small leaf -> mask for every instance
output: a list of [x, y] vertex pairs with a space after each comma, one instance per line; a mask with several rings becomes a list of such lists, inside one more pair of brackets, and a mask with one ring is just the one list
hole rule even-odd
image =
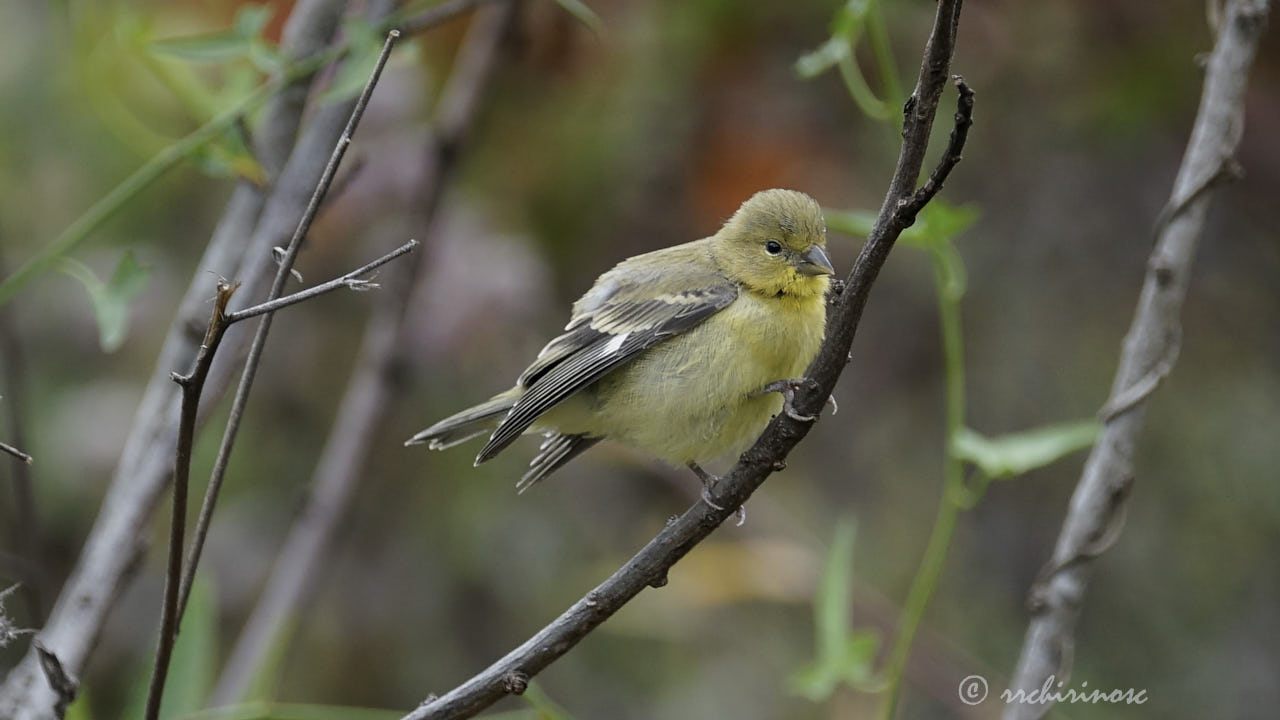
[[239, 35], [246, 38], [258, 37], [268, 24], [273, 14], [273, 9], [267, 4], [256, 5], [251, 3], [242, 5], [237, 11], [233, 24], [233, 31]]
[[872, 689], [880, 685], [873, 672], [873, 665], [880, 643], [878, 634], [872, 630], [850, 630], [851, 618], [853, 575], [852, 566], [855, 532], [855, 524], [851, 518], [840, 520], [827, 558], [815, 603], [817, 656], [814, 662], [793, 673], [789, 680], [791, 692], [818, 703], [827, 699], [842, 682], [860, 689]]
[[286, 63], [277, 46], [262, 38], [256, 37], [249, 43], [248, 58], [255, 68], [264, 74], [271, 75], [283, 71]]
[[871, 0], [848, 0], [836, 13], [831, 24], [831, 37], [816, 49], [802, 56], [796, 61], [795, 68], [801, 78], [810, 79], [835, 66], [846, 58], [852, 57], [854, 47], [860, 35], [863, 24], [871, 5]]
[[176, 57], [195, 62], [217, 63], [248, 56], [254, 41], [265, 27], [272, 15], [272, 9], [266, 5], [242, 5], [237, 12], [231, 28], [223, 30], [184, 37], [153, 41], [146, 46], [152, 53]]
[[215, 139], [195, 149], [190, 155], [190, 160], [203, 172], [213, 177], [245, 179], [259, 186], [265, 185], [267, 173], [246, 144], [242, 133], [235, 127], [229, 128]]
[[843, 59], [851, 55], [851, 45], [846, 36], [832, 36], [816, 49], [805, 54], [798, 58], [794, 66], [797, 73], [802, 79], [812, 79], [838, 64]]
[[838, 232], [856, 237], [868, 237], [878, 216], [875, 212], [863, 210], [844, 210], [824, 209], [823, 211], [826, 222], [829, 229]]
[[950, 240], [976, 223], [980, 216], [978, 208], [973, 205], [952, 205], [940, 198], [935, 198], [918, 213], [917, 221], [900, 236], [899, 241], [907, 245], [928, 249], [935, 244]]
[[955, 456], [977, 466], [992, 479], [1009, 478], [1046, 466], [1071, 453], [1090, 447], [1095, 441], [1101, 426], [1095, 419], [1076, 422], [1051, 425], [1026, 431], [988, 438], [968, 428], [962, 428], [955, 437], [951, 451]]
[[100, 344], [104, 352], [110, 353], [118, 349], [126, 336], [129, 304], [145, 287], [150, 277], [151, 268], [139, 264], [131, 251], [126, 251], [107, 283], [103, 283], [88, 266], [72, 258], [60, 258], [58, 269], [80, 281], [85, 288], [92, 303], [99, 329]]
[[558, 5], [586, 26], [598, 37], [603, 37], [606, 29], [602, 19], [581, 0], [554, 0]]

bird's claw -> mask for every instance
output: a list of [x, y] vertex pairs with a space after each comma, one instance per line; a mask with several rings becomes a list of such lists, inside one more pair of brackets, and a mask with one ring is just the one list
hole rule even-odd
[[[720, 478], [707, 472], [695, 463], [689, 463], [689, 467], [698, 477], [702, 483], [702, 489], [700, 495], [702, 501], [715, 510], [724, 511], [725, 507], [712, 500], [711, 493], [712, 487], [719, 482]], [[745, 506], [740, 506], [735, 510], [736, 526], [742, 526], [745, 522], [746, 517]]]
[[707, 504], [710, 507], [716, 510], [722, 510], [725, 508], [713, 500], [711, 496], [711, 483], [704, 483], [703, 487], [700, 494], [701, 500]]
[[[795, 391], [801, 387], [806, 386], [816, 388], [817, 382], [809, 378], [797, 378], [774, 381], [752, 395], [754, 397], [775, 392], [780, 393], [784, 399], [783, 412], [789, 417], [800, 422], [813, 422], [818, 419], [818, 415], [805, 415], [798, 412], [794, 407]], [[833, 405], [833, 415], [838, 412], [838, 405], [835, 400], [834, 396], [828, 396], [827, 400]]]

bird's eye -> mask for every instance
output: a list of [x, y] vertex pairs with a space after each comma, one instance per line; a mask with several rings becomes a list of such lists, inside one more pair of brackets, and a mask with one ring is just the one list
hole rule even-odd
[[770, 240], [765, 243], [766, 252], [772, 255], [778, 255], [782, 250], [781, 244], [774, 240]]

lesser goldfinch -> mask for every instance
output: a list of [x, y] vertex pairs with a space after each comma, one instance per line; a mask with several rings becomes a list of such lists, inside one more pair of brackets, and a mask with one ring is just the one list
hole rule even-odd
[[631, 257], [599, 277], [589, 291], [575, 303], [565, 332], [548, 343], [510, 389], [481, 404], [448, 417], [415, 435], [405, 445], [428, 443], [431, 449], [443, 449], [491, 432], [475, 463], [488, 461], [523, 433], [540, 432], [547, 437], [516, 488], [522, 492], [604, 438], [625, 443], [674, 465], [687, 465], [704, 481], [703, 499], [713, 506], [707, 491], [714, 480], [699, 464], [746, 448], [779, 410], [797, 417], [790, 405], [791, 392], [819, 348], [825, 332], [825, 296], [834, 270], [826, 250], [825, 225], [820, 206], [808, 194], [775, 188], [755, 194], [711, 237]]

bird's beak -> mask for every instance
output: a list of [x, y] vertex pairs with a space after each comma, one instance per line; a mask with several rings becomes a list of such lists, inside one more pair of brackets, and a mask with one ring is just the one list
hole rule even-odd
[[834, 275], [834, 268], [828, 255], [821, 246], [813, 245], [800, 257], [800, 261], [797, 266], [798, 271], [802, 274], [814, 276], [823, 275]]

